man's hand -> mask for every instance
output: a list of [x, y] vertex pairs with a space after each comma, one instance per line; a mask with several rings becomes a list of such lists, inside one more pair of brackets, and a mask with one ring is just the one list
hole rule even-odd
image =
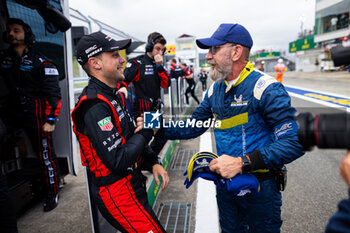
[[163, 56], [159, 54], [158, 54], [154, 56], [155, 63], [158, 65], [162, 65], [163, 63]]
[[346, 157], [343, 160], [340, 166], [340, 175], [342, 176], [344, 180], [347, 184], [350, 189], [350, 149], [347, 153]]
[[210, 170], [215, 172], [220, 175], [224, 178], [231, 178], [242, 172], [242, 167], [243, 163], [241, 158], [239, 157], [233, 157], [228, 155], [224, 155], [212, 160], [209, 165]]
[[128, 93], [126, 88], [124, 87], [120, 87], [122, 88], [119, 88], [118, 92], [123, 93], [125, 96], [125, 98], [128, 98]]
[[141, 130], [143, 129], [143, 114], [140, 115], [142, 116], [137, 117], [136, 122], [136, 128], [134, 132], [135, 133], [136, 133]]
[[52, 125], [46, 122], [43, 126], [42, 128], [44, 132], [53, 132], [55, 128], [55, 125]]
[[[142, 113], [140, 117], [137, 117], [136, 122], [136, 128], [134, 132], [135, 133], [136, 133], [141, 130], [143, 129], [143, 115]], [[153, 131], [153, 135], [154, 135], [160, 130], [158, 129], [152, 129]]]
[[168, 186], [169, 182], [169, 178], [167, 173], [164, 169], [160, 164], [155, 164], [152, 168], [152, 172], [155, 179], [156, 184], [159, 185], [160, 185], [159, 175], [160, 176], [161, 176], [163, 181], [162, 186], [162, 190], [163, 190]]

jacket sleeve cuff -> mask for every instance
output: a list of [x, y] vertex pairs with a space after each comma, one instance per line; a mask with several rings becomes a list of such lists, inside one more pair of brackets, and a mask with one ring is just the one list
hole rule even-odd
[[266, 169], [266, 166], [264, 160], [263, 160], [261, 152], [258, 150], [249, 154], [248, 155], [251, 162], [253, 172], [255, 170], [262, 169]]
[[54, 125], [58, 119], [54, 117], [48, 117], [46, 121], [48, 123], [51, 125]]
[[153, 135], [153, 130], [149, 129], [143, 129], [138, 132], [137, 133], [137, 134], [141, 134], [146, 139], [147, 143], [152, 139]]

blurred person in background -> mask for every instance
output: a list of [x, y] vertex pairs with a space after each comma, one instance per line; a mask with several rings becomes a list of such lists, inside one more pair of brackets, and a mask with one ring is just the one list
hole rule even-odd
[[281, 83], [282, 83], [283, 79], [283, 75], [286, 70], [286, 66], [283, 63], [283, 59], [279, 58], [281, 59], [278, 59], [278, 62], [275, 67], [275, 71], [277, 72], [276, 76], [276, 80]]

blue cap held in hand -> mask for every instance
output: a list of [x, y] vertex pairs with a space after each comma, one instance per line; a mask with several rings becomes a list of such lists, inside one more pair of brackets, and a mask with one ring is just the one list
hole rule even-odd
[[257, 179], [254, 175], [250, 174], [239, 174], [234, 177], [230, 179], [226, 179], [222, 177], [218, 174], [214, 172], [209, 169], [209, 164], [212, 159], [218, 158], [218, 156], [211, 152], [197, 152], [191, 159], [187, 171], [183, 174], [187, 177], [184, 183], [187, 189], [190, 187], [197, 178], [201, 178], [212, 181], [220, 188], [229, 190], [238, 196], [243, 196], [247, 194], [255, 194], [259, 192], [259, 183]]
[[199, 47], [203, 49], [208, 49], [213, 46], [216, 46], [228, 43], [238, 44], [246, 47], [250, 49], [252, 47], [253, 43], [252, 37], [246, 28], [239, 24], [221, 24], [218, 28], [210, 38], [197, 39], [196, 42], [198, 46]]

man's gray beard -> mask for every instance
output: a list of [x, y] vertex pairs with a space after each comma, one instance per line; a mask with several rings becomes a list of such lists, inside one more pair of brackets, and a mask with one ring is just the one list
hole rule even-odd
[[224, 80], [228, 74], [228, 72], [218, 71], [217, 67], [215, 70], [211, 69], [210, 70], [210, 78], [215, 82], [220, 82]]
[[211, 69], [210, 70], [210, 76], [213, 81], [218, 82], [223, 81], [230, 72], [232, 68], [233, 63], [232, 62], [230, 59], [230, 49], [225, 55], [224, 61], [225, 61], [223, 65], [220, 68], [217, 64], [213, 64], [215, 65], [215, 70]]

